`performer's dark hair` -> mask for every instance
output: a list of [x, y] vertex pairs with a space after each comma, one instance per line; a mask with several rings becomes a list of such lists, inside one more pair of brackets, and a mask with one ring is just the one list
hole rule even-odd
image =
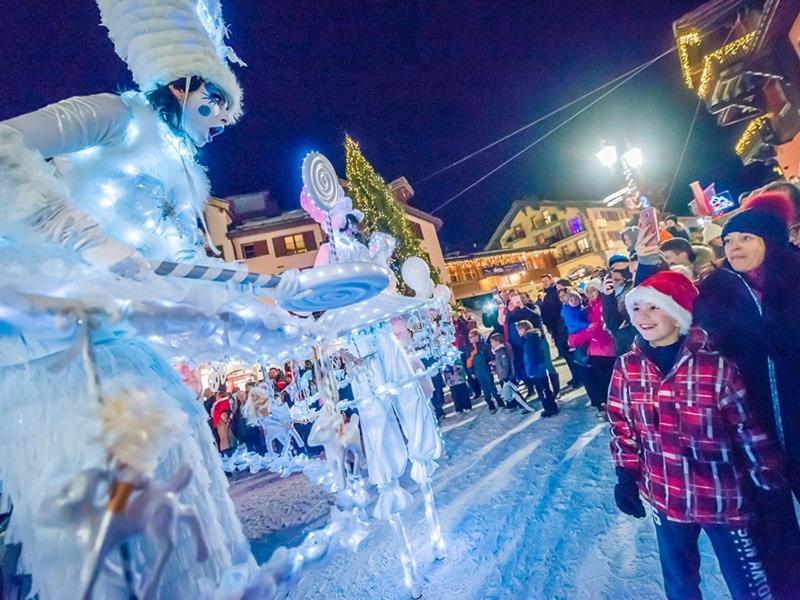
[[[181, 78], [170, 83], [159, 87], [145, 94], [145, 98], [157, 114], [167, 125], [174, 134], [181, 136], [185, 133], [181, 130], [181, 103], [173, 94], [169, 87], [170, 85], [181, 91], [186, 91], [186, 78]], [[230, 100], [226, 93], [219, 87], [196, 76], [190, 76], [189, 81], [189, 92], [196, 91], [201, 85], [205, 84], [209, 94], [218, 94], [226, 104], [230, 105]]]

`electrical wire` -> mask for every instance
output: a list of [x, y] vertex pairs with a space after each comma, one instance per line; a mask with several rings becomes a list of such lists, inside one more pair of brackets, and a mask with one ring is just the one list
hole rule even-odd
[[641, 68], [649, 66], [674, 51], [674, 46], [660, 55], [634, 68], [623, 74], [616, 77], [596, 88], [538, 118], [531, 122], [515, 130], [450, 164], [416, 181], [415, 185], [418, 185], [464, 162], [547, 119], [588, 98], [628, 76], [634, 73], [638, 73]]
[[676, 167], [664, 204], [663, 212], [667, 212], [667, 207], [676, 181], [681, 169], [684, 158], [686, 153], [702, 102], [702, 98], [699, 98], [695, 108], [694, 114]]
[[676, 49], [673, 47], [668, 51], [649, 61], [641, 65], [622, 80], [588, 104], [566, 119], [539, 137], [496, 167], [429, 212], [434, 214], [468, 191], [535, 146], [563, 127], [609, 95], [643, 71], [662, 58]]
[[[665, 213], [667, 209], [675, 183], [682, 167], [683, 161], [692, 135], [703, 98], [699, 97], [697, 102], [692, 120], [684, 142], [682, 150], [663, 206]], [[737, 21], [731, 28], [727, 34], [723, 42], [721, 47], [724, 47], [730, 40], [737, 24], [741, 22], [741, 16], [737, 14]]]

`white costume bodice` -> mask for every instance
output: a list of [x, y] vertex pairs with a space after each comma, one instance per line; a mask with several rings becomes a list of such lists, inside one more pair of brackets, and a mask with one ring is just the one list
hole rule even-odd
[[173, 134], [139, 94], [126, 94], [120, 97], [130, 109], [131, 118], [123, 138], [116, 144], [91, 147], [81, 151], [54, 157], [53, 162], [58, 173], [69, 187], [71, 198], [75, 205], [93, 218], [107, 235], [135, 248], [149, 259], [197, 262], [197, 258], [205, 258], [202, 234], [197, 222], [208, 197], [208, 181], [202, 168], [194, 161], [194, 148]]
[[[59, 206], [63, 212], [58, 224], [39, 230], [64, 243], [72, 236], [97, 238], [100, 233], [136, 249], [148, 259], [199, 262], [206, 261], [203, 232], [197, 226], [209, 194], [209, 184], [203, 168], [195, 162], [195, 147], [174, 135], [148, 104], [142, 94], [130, 92], [120, 96], [111, 94], [71, 98], [1, 123], [0, 132], [12, 131], [0, 140], [0, 145], [20, 134], [24, 145], [46, 159], [51, 158], [55, 176], [41, 194], [20, 199], [11, 208], [11, 217], [0, 229], [0, 233], [18, 237], [36, 216], [38, 210]], [[23, 163], [18, 167], [9, 163], [7, 176], [13, 186], [15, 175], [30, 165]]]

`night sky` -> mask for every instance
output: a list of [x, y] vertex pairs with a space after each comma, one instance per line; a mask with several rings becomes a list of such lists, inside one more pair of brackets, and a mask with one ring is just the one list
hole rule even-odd
[[[366, 2], [303, 0], [227, 0], [223, 9], [232, 33], [229, 42], [250, 67], [237, 71], [245, 91], [245, 117], [203, 152], [200, 160], [209, 166], [213, 192], [222, 196], [269, 188], [284, 209], [298, 207], [301, 159], [312, 148], [326, 154], [344, 177], [344, 132], [358, 139], [367, 157], [387, 181], [403, 174], [416, 189], [415, 206], [430, 211], [571, 114], [572, 108], [436, 178], [417, 184], [421, 178], [568, 101], [662, 53], [672, 44], [671, 23], [700, 4], [695, 0], [532, 1]], [[446, 222], [440, 235], [449, 247], [466, 248], [486, 242], [511, 202], [528, 193], [551, 199], [598, 199], [622, 186], [621, 175], [605, 170], [594, 157], [603, 138], [641, 146], [646, 157], [642, 177], [666, 188], [671, 180], [697, 100], [683, 85], [677, 55], [673, 53], [437, 214]], [[131, 88], [131, 79], [99, 23], [99, 12], [92, 0], [24, 0], [4, 9], [5, 34], [0, 42], [0, 90], [4, 91], [0, 120], [70, 96]], [[687, 183], [695, 178], [737, 195], [763, 181], [764, 168], [744, 168], [732, 151], [739, 129], [720, 129], [702, 108], [669, 208], [681, 213], [689, 199]]]

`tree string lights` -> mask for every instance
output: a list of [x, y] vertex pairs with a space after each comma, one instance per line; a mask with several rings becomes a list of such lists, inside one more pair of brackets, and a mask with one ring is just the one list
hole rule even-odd
[[354, 206], [363, 212], [365, 216], [362, 226], [365, 236], [375, 231], [389, 233], [397, 239], [398, 243], [391, 265], [392, 269], [397, 277], [403, 291], [407, 291], [402, 281], [401, 266], [405, 260], [413, 256], [419, 256], [427, 263], [431, 271], [431, 277], [436, 285], [441, 282], [438, 269], [433, 268], [430, 258], [409, 226], [408, 220], [402, 208], [383, 179], [366, 159], [361, 151], [358, 143], [347, 135], [345, 142], [347, 190], [348, 196], [353, 199]]

